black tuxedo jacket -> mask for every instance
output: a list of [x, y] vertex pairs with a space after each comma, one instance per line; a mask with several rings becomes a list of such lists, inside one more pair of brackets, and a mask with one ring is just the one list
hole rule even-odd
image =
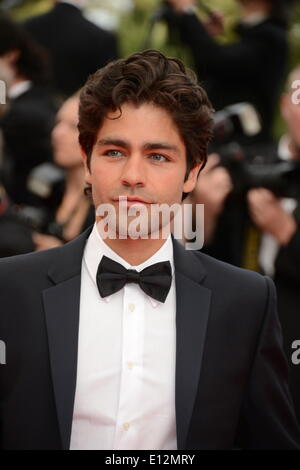
[[[271, 279], [225, 264], [199, 252], [187, 251], [173, 239], [177, 303], [176, 320], [176, 382], [175, 389], [178, 450], [247, 448], [252, 449], [296, 449], [299, 445], [299, 433], [287, 385], [287, 367], [281, 344], [281, 333], [276, 313], [274, 288]], [[76, 382], [81, 264], [85, 243], [91, 229], [87, 229], [79, 238], [59, 248], [0, 260], [0, 296], [1, 300], [0, 339], [6, 343], [6, 365], [0, 365], [0, 447], [6, 449], [69, 449]]]
[[68, 96], [76, 92], [86, 81], [88, 76], [112, 60], [116, 59], [118, 54], [117, 47], [117, 40], [116, 35], [97, 26], [85, 18], [79, 8], [66, 3], [57, 3], [49, 12], [29, 19], [24, 24], [25, 28], [37, 42], [43, 46], [49, 53], [55, 82], [54, 86], [57, 91], [64, 96]]

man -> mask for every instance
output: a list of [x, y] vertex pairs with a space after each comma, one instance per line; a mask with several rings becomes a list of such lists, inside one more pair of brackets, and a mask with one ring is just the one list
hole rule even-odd
[[[215, 109], [219, 110], [228, 105], [240, 102], [248, 102], [255, 106], [261, 117], [262, 131], [254, 137], [248, 138], [249, 143], [271, 140], [272, 125], [275, 108], [287, 63], [288, 53], [287, 31], [288, 13], [291, 9], [292, 1], [280, 0], [238, 0], [240, 11], [240, 19], [234, 29], [235, 40], [225, 44], [220, 44], [212, 35], [203, 22], [198, 19], [196, 12], [197, 0], [166, 0], [177, 12], [176, 26], [180, 34], [181, 39], [191, 51], [199, 77], [202, 81]], [[211, 16], [210, 23], [215, 27], [220, 21], [220, 16], [215, 14]]]
[[[248, 202], [252, 220], [263, 235], [259, 252], [259, 260], [262, 272], [274, 277], [274, 281], [278, 292], [278, 307], [279, 317], [282, 325], [285, 351], [289, 361], [290, 369], [290, 384], [297, 417], [300, 423], [300, 368], [295, 349], [300, 339], [300, 323], [299, 319], [300, 299], [299, 288], [300, 284], [298, 267], [300, 260], [300, 197], [279, 199], [266, 189], [260, 188], [248, 191]], [[300, 104], [292, 98], [296, 91], [292, 86], [300, 77], [300, 66], [289, 73], [286, 89], [281, 98], [280, 107], [282, 116], [286, 125], [286, 132], [280, 139], [277, 150], [278, 161], [300, 162]]]
[[115, 34], [107, 31], [95, 25], [84, 17], [81, 10], [86, 2], [83, 0], [58, 0], [49, 12], [27, 20], [24, 24], [25, 29], [48, 51], [53, 66], [54, 86], [58, 94], [65, 98], [73, 94], [83, 85], [90, 74], [95, 72], [100, 67], [104, 66], [109, 60], [114, 60], [117, 56], [117, 47]]
[[[233, 186], [229, 172], [220, 163], [221, 158], [216, 155], [209, 155], [209, 161], [201, 175], [194, 191], [184, 202], [205, 203], [206, 229], [206, 239], [205, 248], [206, 252], [223, 260], [242, 267], [247, 260], [253, 268], [273, 278], [277, 289], [278, 311], [283, 331], [284, 346], [290, 367], [290, 384], [297, 417], [300, 422], [300, 371], [295, 349], [300, 337], [299, 313], [300, 309], [299, 281], [300, 245], [300, 218], [299, 193], [297, 198], [278, 198], [267, 188], [255, 188], [237, 196], [232, 193]], [[277, 144], [260, 149], [264, 162], [271, 165], [286, 162], [299, 162], [300, 154], [300, 117], [299, 92], [294, 88], [300, 78], [300, 66], [291, 71], [288, 77], [285, 90], [281, 97], [280, 104], [281, 114], [286, 126], [286, 131]], [[257, 155], [257, 149], [253, 148], [253, 155]], [[227, 199], [229, 194], [234, 197]], [[298, 185], [296, 177], [294, 184]]]
[[[299, 449], [299, 433], [287, 385], [287, 366], [282, 350], [280, 329], [275, 310], [275, 295], [272, 281], [257, 274], [226, 265], [196, 251], [187, 251], [170, 233], [163, 237], [164, 222], [160, 222], [152, 232], [151, 223], [141, 236], [122, 236], [129, 234], [130, 224], [121, 218], [120, 200], [124, 202], [129, 214], [134, 207], [149, 214], [155, 205], [181, 203], [182, 195], [194, 190], [199, 170], [205, 162], [207, 145], [212, 129], [211, 107], [205, 92], [179, 60], [167, 58], [157, 51], [145, 51], [107, 65], [90, 78], [82, 91], [79, 114], [79, 137], [85, 164], [86, 181], [91, 187], [93, 200], [97, 210], [97, 224], [75, 240], [63, 247], [0, 261], [0, 293], [2, 309], [0, 320], [1, 339], [6, 346], [6, 364], [0, 368], [1, 448], [142, 449], [181, 450], [185, 449], [278, 448]], [[108, 237], [98, 228], [105, 219], [98, 210], [105, 205], [116, 209], [116, 227], [113, 233], [113, 217], [103, 225]]]

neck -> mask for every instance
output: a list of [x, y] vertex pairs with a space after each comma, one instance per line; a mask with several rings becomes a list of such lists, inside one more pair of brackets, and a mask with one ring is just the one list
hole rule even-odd
[[[158, 239], [147, 238], [149, 239], [131, 239], [133, 238], [122, 239], [103, 238], [103, 240], [111, 249], [132, 266], [136, 266], [144, 262], [156, 253], [163, 245], [166, 241], [166, 237], [162, 237], [161, 232]], [[97, 217], [97, 222], [99, 221]]]

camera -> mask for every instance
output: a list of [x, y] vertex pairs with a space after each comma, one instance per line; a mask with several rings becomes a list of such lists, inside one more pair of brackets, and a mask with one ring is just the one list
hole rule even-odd
[[214, 130], [213, 151], [217, 152], [220, 156], [220, 165], [226, 168], [230, 175], [233, 185], [233, 193], [240, 195], [246, 193], [249, 189], [263, 187], [273, 192], [278, 197], [293, 198], [300, 199], [300, 162], [292, 161], [282, 161], [275, 154], [272, 163], [266, 163], [266, 159], [263, 156], [253, 155], [253, 151], [249, 155], [249, 150], [242, 146], [239, 142], [255, 135], [261, 131], [260, 118], [255, 109], [250, 103], [238, 103], [215, 113], [214, 120]]
[[276, 197], [283, 198], [289, 198], [300, 199], [300, 163], [296, 162], [280, 161], [279, 159], [274, 163], [264, 163], [260, 156], [251, 162], [247, 162], [247, 158], [243, 153], [241, 148], [236, 147], [235, 151], [225, 152], [220, 154], [221, 160], [220, 165], [226, 168], [230, 175], [233, 186], [233, 193], [240, 195], [244, 194], [250, 189], [262, 187], [271, 191]]

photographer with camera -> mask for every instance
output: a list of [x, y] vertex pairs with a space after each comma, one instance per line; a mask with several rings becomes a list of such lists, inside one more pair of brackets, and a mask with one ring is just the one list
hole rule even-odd
[[[269, 190], [265, 188], [256, 188], [248, 191], [247, 198], [252, 220], [261, 231], [269, 234], [267, 240], [266, 236], [262, 241], [262, 246], [260, 259], [262, 268], [269, 275], [274, 275], [275, 268], [274, 263], [275, 255], [278, 251], [278, 247], [288, 247], [297, 232], [297, 219], [296, 221], [298, 202], [299, 196], [279, 199]], [[282, 95], [280, 104], [281, 114], [286, 124], [287, 129], [287, 133], [281, 137], [273, 155], [276, 155], [274, 162], [281, 161], [300, 163], [300, 108], [299, 104], [294, 103], [292, 97], [292, 86], [295, 81], [300, 79], [300, 67], [298, 67], [290, 73], [287, 82], [286, 91]], [[267, 251], [267, 255], [264, 255], [263, 251]], [[294, 256], [291, 259], [294, 265]], [[297, 242], [294, 247], [297, 248]], [[294, 211], [294, 215], [290, 214]]]
[[[280, 86], [284, 76], [288, 55], [287, 31], [289, 15], [291, 11], [293, 0], [237, 0], [241, 10], [241, 17], [235, 28], [237, 41], [226, 44], [219, 44], [214, 37], [216, 30], [222, 30], [222, 17], [211, 11], [208, 24], [200, 21], [197, 15], [197, 6], [203, 9], [204, 3], [191, 0], [167, 0], [167, 4], [171, 6], [176, 13], [172, 21], [172, 27], [179, 31], [182, 42], [188, 46], [192, 53], [197, 71], [216, 110], [222, 109], [228, 105], [240, 102], [248, 102], [255, 106], [261, 117], [262, 131], [255, 137], [255, 142], [271, 140], [271, 134], [275, 105], [279, 97]], [[208, 7], [204, 9], [209, 11]]]
[[[289, 198], [278, 199], [268, 189], [259, 188], [248, 191], [248, 205], [253, 222], [263, 234], [259, 255], [259, 261], [265, 273], [273, 275], [277, 289], [279, 317], [282, 325], [285, 351], [290, 363], [290, 385], [295, 404], [296, 414], [300, 422], [300, 369], [297, 361], [293, 357], [296, 342], [300, 340], [300, 278], [299, 274], [300, 258], [300, 198], [293, 199]], [[300, 162], [300, 104], [292, 101], [292, 85], [295, 80], [300, 80], [300, 66], [290, 73], [288, 80], [286, 92], [281, 96], [281, 112], [287, 127], [287, 133], [280, 139], [278, 147], [278, 155], [281, 160]]]
[[[265, 147], [266, 151], [263, 157], [255, 157], [263, 162], [254, 165], [255, 158], [247, 156], [248, 161], [234, 161], [228, 166], [224, 155], [211, 154], [205, 169], [200, 175], [195, 189], [186, 202], [205, 204], [205, 245], [203, 251], [227, 262], [249, 268], [249, 263], [263, 273], [273, 277], [277, 288], [279, 314], [283, 331], [285, 351], [290, 364], [291, 389], [299, 422], [300, 420], [300, 370], [292, 360], [295, 342], [300, 340], [300, 279], [299, 275], [300, 255], [300, 174], [299, 170], [300, 158], [300, 103], [293, 102], [293, 84], [300, 79], [300, 67], [296, 67], [288, 77], [285, 93], [282, 94], [280, 102], [281, 113], [286, 125], [286, 134], [282, 136], [277, 145]], [[283, 184], [286, 174], [281, 170], [283, 164], [296, 165], [291, 174], [294, 175], [290, 185]], [[247, 170], [251, 176], [245, 185], [243, 180]], [[282, 197], [278, 197], [281, 187], [285, 188]], [[238, 171], [233, 172], [234, 164]], [[259, 188], [261, 181], [265, 186]]]

